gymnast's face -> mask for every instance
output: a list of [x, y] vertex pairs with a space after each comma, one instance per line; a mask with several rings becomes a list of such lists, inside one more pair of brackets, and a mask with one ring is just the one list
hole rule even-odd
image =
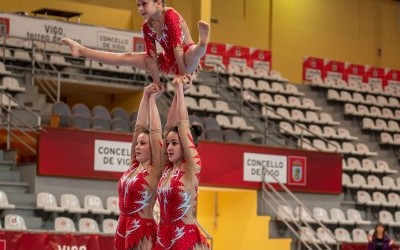
[[137, 139], [137, 144], [135, 147], [135, 155], [136, 159], [139, 163], [143, 163], [150, 160], [151, 158], [151, 150], [150, 146], [149, 135], [146, 133], [140, 133]]
[[167, 150], [168, 160], [173, 163], [177, 162], [182, 159], [183, 155], [183, 152], [181, 143], [178, 135], [179, 134], [174, 131], [172, 131], [168, 133], [166, 142], [167, 144]]
[[139, 14], [143, 17], [143, 19], [147, 20], [152, 16], [158, 11], [159, 7], [162, 7], [162, 3], [161, 0], [136, 0], [137, 5]]

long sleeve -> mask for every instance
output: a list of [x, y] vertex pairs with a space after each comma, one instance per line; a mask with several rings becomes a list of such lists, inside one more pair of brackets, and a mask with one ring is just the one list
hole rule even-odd
[[202, 163], [201, 162], [200, 156], [195, 145], [191, 134], [189, 122], [188, 120], [180, 120], [182, 121], [178, 121], [178, 130], [179, 136], [181, 140], [185, 162], [184, 166], [187, 166], [187, 168], [192, 170], [201, 168]]

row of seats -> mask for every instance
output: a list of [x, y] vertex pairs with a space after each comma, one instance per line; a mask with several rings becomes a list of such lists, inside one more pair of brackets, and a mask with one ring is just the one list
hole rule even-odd
[[[381, 192], [377, 191], [373, 192], [372, 196], [367, 192], [363, 190], [359, 190], [358, 192], [357, 190], [357, 198], [356, 202], [361, 205], [364, 205], [378, 207], [385, 207], [396, 208], [400, 207], [400, 198], [398, 194], [393, 192], [388, 194], [388, 198]], [[400, 222], [400, 214], [396, 214], [396, 222]], [[373, 187], [365, 186], [367, 187], [361, 187], [364, 188], [375, 188]]]
[[109, 131], [109, 130], [121, 132], [130, 132], [136, 121], [137, 111], [135, 111], [130, 114], [124, 109], [119, 107], [113, 109], [110, 114], [107, 108], [101, 105], [97, 105], [90, 110], [85, 104], [81, 103], [75, 104], [71, 110], [65, 102], [58, 102], [53, 105], [51, 113], [52, 119], [56, 119], [57, 121], [55, 126], [64, 127], [70, 127], [82, 129], [87, 129], [104, 130]]
[[37, 209], [42, 209], [47, 212], [63, 212], [83, 214], [86, 213], [99, 214], [108, 215], [113, 214], [118, 216], [120, 212], [119, 209], [119, 198], [111, 196], [107, 198], [106, 205], [106, 209], [103, 205], [101, 198], [95, 195], [88, 195], [84, 196], [84, 200], [83, 209], [81, 206], [79, 200], [75, 195], [71, 194], [62, 194], [60, 198], [60, 206], [59, 206], [55, 197], [53, 194], [46, 192], [41, 192], [37, 194], [36, 205]]
[[[115, 234], [118, 222], [117, 220], [113, 219], [104, 219], [102, 222], [102, 230], [100, 231], [98, 223], [94, 219], [90, 218], [80, 218], [78, 222], [78, 232], [76, 229], [75, 223], [70, 218], [66, 217], [56, 217], [54, 223], [54, 229], [56, 232], [69, 233], [79, 232], [80, 233], [101, 233], [113, 235]], [[26, 225], [25, 220], [21, 215], [13, 214], [7, 214], [4, 219], [4, 228], [7, 230], [14, 230], [23, 231], [28, 229]], [[0, 224], [0, 230], [2, 227], [0, 222]]]
[[302, 125], [291, 123], [292, 122], [281, 121], [279, 123], [280, 133], [283, 134], [302, 135], [306, 137], [323, 137], [329, 139], [337, 140], [342, 141], [355, 141], [359, 138], [351, 136], [349, 130], [345, 128], [338, 127], [337, 129], [331, 126], [320, 126], [315, 124], [311, 124], [307, 127], [306, 125], [300, 124]]
[[244, 89], [251, 90], [257, 92], [265, 92], [275, 94], [282, 94], [292, 96], [304, 96], [305, 94], [299, 91], [296, 85], [288, 83], [274, 82], [270, 83], [264, 80], [257, 80], [257, 83], [254, 79], [248, 78], [244, 78], [243, 81], [238, 77], [230, 76], [228, 79], [229, 86], [238, 89]]
[[316, 87], [330, 89], [334, 89], [341, 90], [343, 89], [356, 92], [370, 94], [384, 95], [389, 96], [400, 97], [400, 89], [396, 88], [393, 86], [387, 86], [383, 89], [381, 85], [372, 84], [364, 83], [360, 83], [356, 81], [349, 81], [347, 82], [343, 80], [339, 80], [332, 78], [328, 77], [323, 80], [318, 76], [314, 76], [311, 83], [311, 86]]
[[380, 143], [384, 145], [391, 145], [397, 148], [400, 146], [400, 134], [398, 133], [393, 134], [393, 136], [390, 134], [386, 132], [381, 132], [380, 137]]
[[397, 178], [396, 181], [390, 176], [384, 176], [381, 182], [380, 178], [375, 175], [371, 174], [367, 176], [367, 180], [363, 175], [359, 174], [353, 174], [351, 178], [347, 173], [342, 173], [342, 185], [348, 188], [363, 189], [372, 189], [392, 191], [400, 191], [400, 177]]
[[[189, 89], [185, 91], [185, 96], [201, 97], [205, 97], [214, 99], [219, 99], [220, 97], [220, 95], [219, 94], [214, 92], [211, 87], [203, 84], [195, 85], [197, 84], [192, 84]], [[167, 90], [174, 93], [175, 89], [171, 84], [167, 84]]]
[[300, 231], [300, 236], [302, 240], [308, 243], [315, 243], [320, 244], [323, 242], [327, 244], [337, 244], [336, 240], [331, 236], [334, 235], [338, 242], [355, 243], [367, 243], [368, 241], [367, 233], [363, 229], [355, 228], [351, 231], [351, 236], [349, 231], [345, 228], [336, 228], [333, 235], [330, 229], [319, 227], [316, 232], [307, 227], [302, 227]]
[[336, 126], [341, 124], [335, 121], [334, 121], [332, 117], [329, 113], [323, 112], [318, 113], [314, 111], [306, 111], [305, 114], [302, 110], [296, 109], [292, 109], [290, 112], [287, 108], [280, 107], [275, 110], [272, 108], [263, 106], [261, 111], [263, 115], [268, 117], [270, 119], [277, 120], [281, 120], [283, 117], [300, 123], [311, 124], [329, 125]]
[[248, 91], [249, 90], [244, 90], [242, 94], [242, 98], [247, 101], [258, 104], [258, 103], [270, 106], [276, 107], [284, 107], [290, 109], [315, 110], [314, 111], [322, 110], [321, 108], [316, 106], [313, 100], [309, 98], [301, 98], [294, 96], [290, 96], [287, 98], [280, 94], [271, 95], [267, 93], [260, 93], [258, 96], [252, 92]]
[[[391, 169], [386, 161], [382, 160], [376, 160], [376, 162], [370, 159], [366, 158], [359, 160], [358, 158], [354, 157], [350, 157], [346, 158], [343, 158], [342, 163], [342, 169], [346, 171], [367, 173], [386, 174], [397, 174], [399, 170]], [[386, 178], [390, 178], [392, 177], [388, 177]]]
[[362, 129], [366, 130], [379, 131], [396, 132], [400, 132], [400, 127], [398, 121], [393, 120], [389, 120], [387, 123], [385, 120], [381, 119], [377, 119], [375, 120], [371, 118], [366, 117], [362, 119]]
[[343, 90], [339, 92], [333, 89], [329, 89], [327, 93], [327, 99], [331, 101], [338, 101], [348, 103], [360, 104], [364, 104], [372, 106], [385, 107], [395, 108], [399, 108], [400, 106], [399, 100], [395, 97], [390, 97], [382, 96], [380, 95], [376, 97], [376, 96], [371, 94], [367, 94], [364, 99], [363, 94], [358, 92], [351, 93]]
[[319, 222], [327, 224], [340, 225], [370, 225], [371, 221], [363, 219], [359, 211], [355, 209], [348, 209], [345, 214], [342, 209], [338, 208], [331, 208], [329, 211], [329, 215], [327, 210], [321, 207], [317, 207], [313, 208], [312, 215], [309, 213], [302, 207], [297, 207], [293, 210], [288, 206], [284, 205], [280, 205], [278, 208], [277, 219], [286, 221], [293, 222], [303, 221], [309, 223], [315, 223]]
[[215, 113], [236, 114], [238, 114], [236, 110], [230, 108], [228, 103], [224, 101], [220, 100], [215, 100], [215, 103], [214, 101], [207, 98], [200, 98], [198, 101], [194, 98], [189, 96], [185, 96], [185, 102], [188, 108], [189, 109], [193, 111], [213, 112]]
[[304, 149], [309, 150], [321, 150], [327, 152], [336, 152], [348, 155], [361, 156], [367, 157], [372, 156], [376, 156], [378, 153], [370, 151], [367, 145], [363, 143], [356, 143], [356, 146], [350, 142], [344, 142], [340, 143], [336, 141], [329, 141], [328, 143], [320, 139], [314, 139], [311, 141], [307, 139], [303, 139], [302, 141], [299, 141], [299, 145]]
[[386, 119], [398, 120], [399, 118], [400, 113], [400, 109], [395, 109], [394, 112], [389, 108], [382, 108], [374, 106], [372, 106], [369, 108], [365, 105], [360, 104], [356, 106], [354, 104], [350, 103], [345, 103], [344, 108], [344, 114], [348, 116], [364, 117], [368, 117]]
[[[59, 206], [57, 200], [54, 195], [48, 192], [41, 192], [36, 195], [36, 207], [47, 212], [66, 212], [74, 214], [83, 214], [88, 213], [108, 215], [112, 214], [118, 216], [120, 212], [119, 209], [119, 198], [112, 196], [108, 197], [106, 203], [106, 207], [104, 207], [101, 198], [95, 195], [88, 195], [84, 196], [84, 201], [83, 208], [80, 204], [78, 197], [73, 194], [61, 194]], [[16, 204], [10, 204], [6, 193], [0, 190], [0, 209], [14, 209]]]

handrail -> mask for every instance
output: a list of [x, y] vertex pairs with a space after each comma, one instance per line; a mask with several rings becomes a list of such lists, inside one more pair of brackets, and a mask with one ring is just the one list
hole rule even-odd
[[213, 238], [207, 231], [197, 220], [196, 218], [195, 222], [196, 224], [205, 235], [205, 238], [209, 240], [210, 242], [210, 250], [214, 249], [213, 248]]
[[[2, 128], [6, 126], [7, 134], [7, 149], [9, 150], [11, 147], [11, 136], [17, 140], [21, 143], [33, 153], [36, 154], [36, 149], [35, 149], [28, 145], [28, 143], [20, 138], [17, 134], [12, 131], [12, 128], [17, 130], [25, 136], [32, 142], [36, 142], [36, 137], [34, 137], [29, 134], [23, 129], [19, 126], [14, 124], [11, 120], [11, 116], [12, 116], [25, 125], [28, 129], [28, 131], [33, 131], [37, 132], [41, 127], [41, 117], [16, 99], [14, 98], [8, 93], [0, 89], [1, 97], [7, 96], [9, 102], [6, 109], [7, 115], [0, 113], [0, 117], [5, 120], [7, 120], [7, 123], [5, 125], [1, 124]], [[37, 118], [37, 128], [32, 127], [32, 126], [13, 113], [11, 107], [12, 102], [16, 103], [19, 107], [26, 111]], [[3, 109], [3, 103], [1, 103], [1, 109]]]
[[[312, 135], [317, 138], [320, 139], [329, 145], [333, 146], [336, 150], [333, 152], [338, 152], [338, 147], [334, 144], [325, 138], [317, 134], [305, 127], [301, 124], [294, 121], [283, 116], [263, 103], [259, 102], [259, 98], [253, 94], [252, 96], [256, 99], [261, 106], [261, 110], [263, 108], [273, 113], [277, 116], [281, 118], [281, 120], [288, 122], [295, 126], [299, 127], [301, 132], [300, 136], [293, 134], [288, 133], [299, 140], [300, 140], [302, 147], [302, 143], [306, 143], [321, 152], [321, 149], [314, 146], [313, 144], [303, 140], [303, 136], [307, 133]], [[245, 102], [247, 106], [251, 108], [253, 112], [256, 112], [259, 117], [266, 117], [266, 124], [267, 126], [269, 120], [267, 116], [264, 116], [258, 108], [255, 108], [253, 104], [247, 100], [243, 99], [243, 91], [245, 90], [242, 83], [237, 81], [241, 85], [240, 92], [234, 88], [230, 86], [226, 79], [220, 75], [220, 71], [229, 76], [234, 76], [229, 73], [223, 68], [219, 64], [215, 64], [218, 74], [219, 80], [222, 80], [229, 89], [237, 94], [240, 93], [241, 99], [241, 103]], [[278, 122], [272, 121], [276, 126], [280, 128]], [[266, 132], [268, 131], [268, 127], [264, 126]], [[287, 132], [290, 132], [284, 128], [281, 128]], [[242, 106], [240, 110], [242, 113]], [[279, 137], [281, 135], [278, 133]]]
[[[269, 203], [267, 198], [263, 195], [265, 194], [269, 195], [272, 199], [277, 205], [277, 206], [281, 205], [277, 199], [272, 195], [268, 189], [272, 190], [273, 193], [280, 198], [282, 202], [286, 204], [288, 207], [292, 207], [288, 201], [279, 193], [273, 185], [266, 181], [266, 176], [268, 172], [265, 166], [262, 169], [262, 198], [265, 202], [277, 215], [278, 213], [277, 209]], [[340, 243], [334, 234], [320, 221], [314, 217], [313, 213], [309, 209], [284, 185], [273, 175], [267, 175], [270, 177], [280, 186], [286, 194], [287, 194], [308, 213], [313, 220], [321, 227], [335, 240], [336, 244], [336, 249], [339, 250]], [[332, 249], [328, 244], [321, 239], [319, 237], [314, 230], [307, 221], [301, 219], [301, 213], [300, 215], [299, 221], [305, 224], [306, 227], [312, 231], [314, 235], [319, 239], [321, 244], [325, 247], [327, 247], [323, 249]], [[307, 248], [313, 250], [308, 246], [308, 242], [305, 242], [292, 226], [286, 219], [282, 219], [284, 223], [292, 232]], [[303, 227], [295, 220], [291, 223], [295, 224], [298, 230]], [[322, 250], [316, 242], [312, 242], [317, 249]], [[286, 211], [283, 212], [289, 217]]]

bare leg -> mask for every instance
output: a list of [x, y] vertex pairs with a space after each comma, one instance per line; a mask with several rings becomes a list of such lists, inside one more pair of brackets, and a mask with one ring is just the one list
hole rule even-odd
[[186, 71], [190, 74], [196, 71], [197, 68], [199, 64], [201, 58], [205, 55], [208, 42], [209, 34], [210, 27], [209, 24], [202, 21], [199, 21], [198, 25], [199, 31], [199, 42], [195, 46], [191, 46], [185, 53], [185, 59]]
[[117, 53], [94, 50], [84, 46], [68, 38], [66, 38], [61, 41], [70, 47], [72, 56], [77, 57], [82, 56], [92, 60], [98, 61], [106, 64], [113, 65], [117, 65], [121, 66], [123, 65], [130, 66], [144, 70], [149, 71], [148, 63], [147, 65], [146, 60], [146, 54], [143, 52], [136, 52]]

